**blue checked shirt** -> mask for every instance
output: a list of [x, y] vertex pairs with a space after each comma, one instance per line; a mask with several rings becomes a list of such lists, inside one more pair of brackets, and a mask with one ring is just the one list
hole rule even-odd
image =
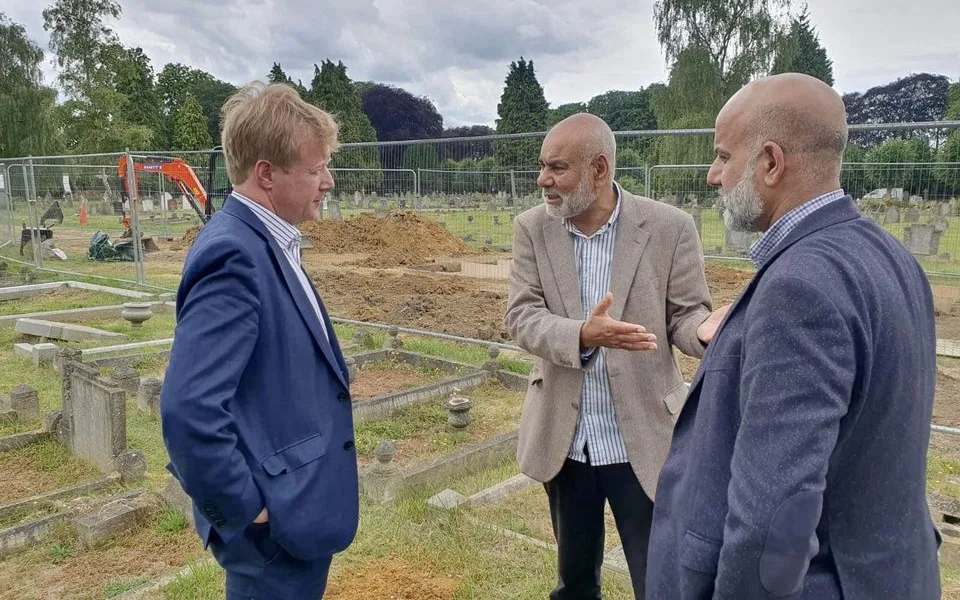
[[[583, 388], [581, 394], [581, 410], [569, 456], [573, 460], [586, 463], [588, 458], [584, 450], [585, 446], [589, 454], [589, 463], [595, 465], [607, 465], [628, 462], [627, 452], [616, 418], [605, 360], [605, 348], [597, 348], [585, 352], [582, 357], [585, 363], [595, 351], [597, 355], [591, 365], [585, 368]], [[588, 318], [593, 308], [603, 299], [609, 288], [617, 222], [621, 212], [621, 197], [619, 185], [614, 184], [617, 194], [617, 205], [608, 222], [591, 236], [587, 237], [568, 219], [563, 223], [573, 236], [584, 319]]]
[[329, 337], [322, 315], [317, 298], [301, 265], [300, 257], [301, 239], [301, 233], [296, 227], [287, 222], [271, 211], [233, 190], [232, 195], [253, 212], [263, 223], [273, 237], [296, 274], [299, 282], [312, 306], [325, 336]]
[[841, 189], [823, 195], [807, 202], [790, 211], [775, 223], [755, 242], [750, 247], [751, 260], [756, 268], [760, 268], [775, 249], [801, 221], [819, 209], [844, 197], [846, 193]]

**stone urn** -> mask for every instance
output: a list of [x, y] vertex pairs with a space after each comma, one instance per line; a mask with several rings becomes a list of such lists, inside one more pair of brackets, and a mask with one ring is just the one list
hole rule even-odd
[[464, 397], [454, 395], [445, 402], [444, 407], [449, 411], [448, 424], [457, 429], [461, 429], [472, 423], [472, 417], [470, 413], [473, 403], [471, 399]]
[[130, 322], [133, 327], [141, 327], [143, 322], [149, 319], [153, 316], [150, 303], [141, 303], [132, 302], [128, 303], [124, 303], [121, 313], [121, 317]]

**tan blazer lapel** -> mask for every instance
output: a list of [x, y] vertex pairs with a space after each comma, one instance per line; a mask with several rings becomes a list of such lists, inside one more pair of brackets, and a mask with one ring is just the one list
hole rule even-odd
[[613, 319], [620, 320], [646, 245], [650, 236], [641, 226], [642, 220], [638, 204], [631, 194], [621, 189], [621, 211], [617, 225], [609, 290], [613, 293], [613, 304], [608, 312]]
[[567, 318], [582, 319], [583, 315], [580, 294], [579, 279], [577, 269], [573, 237], [563, 224], [560, 219], [548, 217], [543, 227], [543, 233], [549, 261], [556, 285], [563, 302]]

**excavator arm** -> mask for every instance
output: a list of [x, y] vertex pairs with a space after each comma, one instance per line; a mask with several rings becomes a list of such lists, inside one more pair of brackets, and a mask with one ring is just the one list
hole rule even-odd
[[[156, 163], [134, 163], [134, 185], [138, 187], [137, 172], [157, 173], [163, 175], [172, 183], [176, 185], [180, 191], [188, 200], [204, 224], [208, 222], [210, 216], [205, 208], [208, 201], [206, 191], [190, 165], [178, 158], [174, 158], [168, 161]], [[124, 189], [129, 197], [129, 190], [127, 190], [127, 166], [126, 155], [120, 157], [118, 168], [118, 173]]]

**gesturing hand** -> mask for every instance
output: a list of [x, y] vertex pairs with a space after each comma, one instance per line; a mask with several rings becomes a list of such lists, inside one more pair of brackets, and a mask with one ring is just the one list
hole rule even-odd
[[603, 347], [636, 351], [651, 351], [657, 349], [656, 336], [647, 332], [645, 328], [639, 325], [618, 321], [609, 316], [608, 312], [613, 300], [613, 294], [608, 292], [602, 301], [593, 308], [589, 317], [580, 330], [580, 343], [582, 348]]
[[267, 508], [263, 508], [254, 521], [255, 524], [261, 524], [269, 522], [269, 516]]

